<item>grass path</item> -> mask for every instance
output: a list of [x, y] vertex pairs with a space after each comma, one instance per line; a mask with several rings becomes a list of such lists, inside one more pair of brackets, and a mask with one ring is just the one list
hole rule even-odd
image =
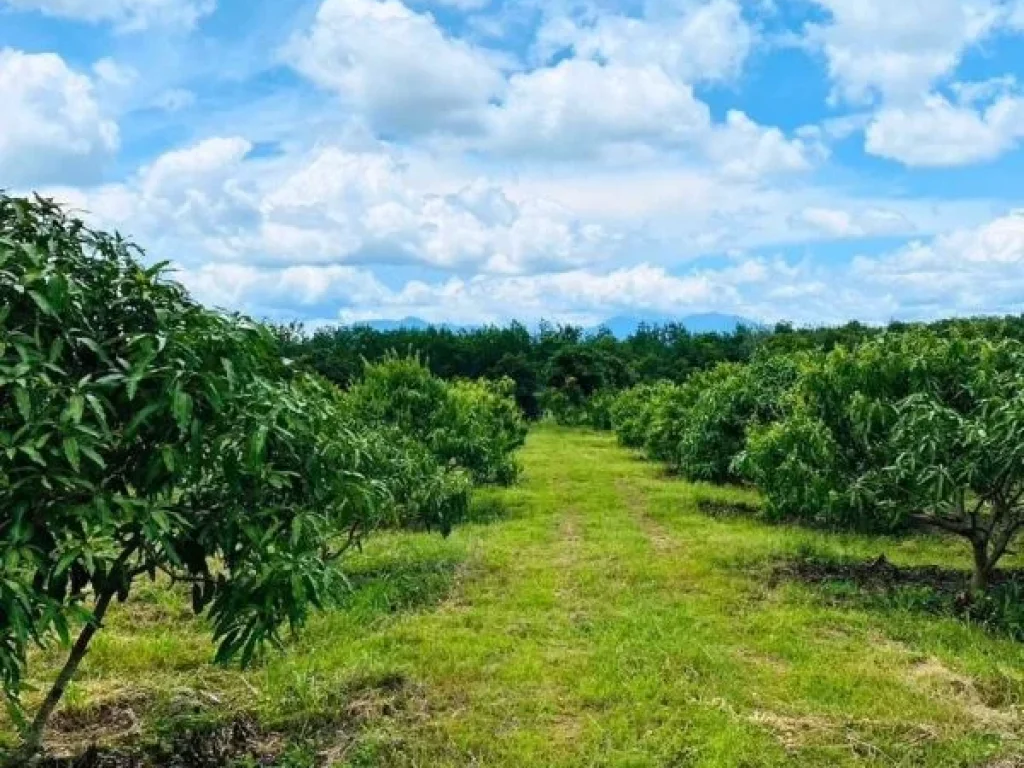
[[[329, 763], [351, 766], [970, 766], [1011, 766], [1024, 749], [1019, 707], [1024, 693], [1024, 647], [948, 620], [909, 611], [873, 612], [827, 601], [821, 592], [798, 584], [769, 585], [767, 577], [778, 558], [803, 552], [871, 558], [884, 551], [893, 561], [913, 564], [964, 562], [960, 544], [929, 538], [899, 541], [853, 536], [832, 537], [735, 518], [710, 518], [696, 509], [700, 498], [742, 502], [748, 492], [691, 485], [662, 477], [659, 469], [618, 448], [608, 435], [544, 427], [533, 431], [523, 455], [526, 477], [517, 488], [485, 492], [482, 505], [505, 510], [499, 521], [465, 527], [448, 540], [416, 535], [389, 535], [376, 540], [355, 564], [364, 584], [344, 607], [316, 619], [291, 648], [246, 674], [208, 666], [210, 648], [199, 626], [184, 619], [184, 598], [155, 591], [118, 612], [71, 694], [67, 719], [117, 709], [103, 703], [134, 702], [129, 730], [156, 733], [179, 724], [192, 710], [216, 717], [246, 711], [293, 743], [315, 732], [315, 747], [288, 752], [290, 764]], [[384, 568], [397, 575], [377, 581], [371, 575]]]

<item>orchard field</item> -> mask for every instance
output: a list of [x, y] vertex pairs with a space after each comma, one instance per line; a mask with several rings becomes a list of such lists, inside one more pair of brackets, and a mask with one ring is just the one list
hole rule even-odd
[[[619, 447], [609, 434], [546, 426], [533, 429], [523, 453], [524, 479], [514, 488], [484, 492], [475, 505], [476, 522], [461, 527], [447, 540], [418, 533], [385, 534], [371, 540], [349, 566], [355, 593], [311, 621], [298, 638], [244, 672], [209, 664], [214, 649], [201, 622], [190, 618], [187, 592], [151, 587], [115, 610], [71, 690], [47, 741], [56, 753], [78, 753], [96, 740], [110, 744], [150, 741], [187, 760], [232, 755], [245, 764], [368, 766], [510, 766], [1013, 765], [1022, 753], [1019, 703], [1024, 687], [1024, 645], [911, 605], [868, 605], [850, 599], [851, 581], [811, 584], [787, 574], [781, 565], [811, 557], [831, 562], [870, 561], [883, 552], [897, 565], [969, 569], [969, 558], [957, 543], [925, 535], [899, 540], [851, 534], [835, 536], [770, 525], [729, 513], [708, 515], [708, 506], [726, 510], [752, 501], [750, 492], [686, 483]], [[36, 671], [41, 685], [59, 658], [46, 654]]]
[[0, 196], [0, 695], [0, 766], [292, 766], [977, 766], [1024, 766], [1024, 569], [1019, 550], [1024, 523], [1024, 317], [980, 318], [878, 327], [744, 328], [725, 334], [691, 334], [682, 326], [643, 327], [626, 339], [563, 325], [379, 331], [359, 326], [306, 331], [205, 307], [120, 234], [95, 231], [51, 201]]

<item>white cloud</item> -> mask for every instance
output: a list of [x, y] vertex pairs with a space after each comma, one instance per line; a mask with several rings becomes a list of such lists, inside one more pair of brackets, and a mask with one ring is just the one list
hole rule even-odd
[[855, 259], [850, 272], [864, 287], [865, 292], [873, 290], [886, 292], [895, 306], [916, 309], [927, 316], [991, 312], [1021, 312], [1024, 307], [1024, 211], [1014, 211], [979, 227], [954, 231], [927, 241], [915, 242], [886, 257]]
[[[248, 266], [208, 267], [187, 275], [187, 282], [205, 297], [278, 317], [305, 310], [307, 318], [349, 321], [414, 315], [431, 321], [475, 323], [516, 319], [593, 323], [614, 315], [651, 312], [680, 315], [711, 310], [733, 312], [761, 320], [789, 319], [798, 322], [841, 322], [853, 317], [876, 323], [896, 318], [915, 319], [989, 312], [1012, 312], [1024, 310], [1024, 270], [1007, 271], [1024, 264], [1024, 211], [1011, 213], [974, 228], [955, 231], [875, 257], [858, 257], [852, 264], [828, 266], [807, 259], [793, 262], [777, 258], [742, 258], [722, 266], [676, 274], [652, 263], [602, 270], [591, 267], [518, 276], [485, 275], [428, 282], [413, 279], [396, 288], [386, 287], [365, 269], [330, 265], [277, 269]], [[829, 217], [822, 211], [808, 215], [839, 227], [850, 225], [835, 212]]]
[[826, 151], [820, 144], [799, 139], [788, 140], [780, 129], [761, 127], [740, 111], [730, 110], [727, 115], [726, 123], [709, 137], [709, 156], [723, 175], [742, 178], [757, 178], [774, 173], [810, 170], [815, 160]]
[[293, 40], [286, 49], [286, 58], [303, 74], [322, 87], [335, 91], [352, 110], [368, 119], [378, 130], [411, 134], [440, 130], [473, 131], [484, 107], [503, 92], [505, 82], [497, 56], [445, 34], [429, 14], [415, 13], [397, 0], [323, 0], [311, 29]]
[[119, 147], [119, 132], [116, 123], [106, 117], [95, 99], [93, 82], [88, 76], [74, 71], [56, 54], [29, 54], [10, 49], [0, 49], [0, 154], [0, 174], [6, 183], [16, 186], [42, 183], [86, 181], [98, 174], [104, 163]]
[[215, 138], [165, 154], [140, 171], [130, 183], [103, 187], [84, 193], [57, 189], [57, 196], [93, 213], [101, 224], [128, 230], [159, 255], [187, 259], [186, 267], [213, 261], [289, 264], [418, 264], [449, 270], [471, 270], [508, 274], [599, 262], [618, 249], [618, 236], [539, 196], [513, 201], [500, 186], [484, 181], [447, 183], [440, 190], [421, 183], [398, 157], [383, 151], [354, 152], [332, 146], [274, 161], [246, 160], [252, 145], [241, 138]]
[[970, 105], [954, 105], [940, 95], [932, 95], [916, 106], [883, 108], [868, 127], [866, 134], [866, 150], [872, 154], [896, 160], [913, 167], [955, 166], [990, 160], [1017, 146], [1024, 137], [1024, 97], [1003, 95], [981, 111]]
[[743, 17], [740, 4], [734, 0], [712, 0], [703, 3], [687, 2], [659, 5], [650, 2], [643, 18], [600, 12], [586, 24], [561, 16], [550, 19], [538, 34], [538, 52], [545, 58], [562, 49], [571, 48], [579, 57], [631, 67], [658, 66], [677, 81], [688, 82], [731, 80], [739, 74], [757, 37]]
[[623, 310], [695, 312], [739, 299], [732, 283], [750, 279], [750, 271], [676, 277], [659, 267], [644, 264], [602, 273], [584, 269], [523, 276], [477, 276], [471, 279], [453, 278], [435, 284], [415, 280], [393, 290], [380, 283], [367, 271], [351, 267], [318, 266], [277, 270], [243, 266], [205, 268], [180, 275], [185, 283], [208, 301], [246, 307], [250, 312], [279, 315], [282, 307], [298, 304], [319, 318], [349, 321], [413, 315], [436, 321], [468, 322], [503, 321], [512, 316], [529, 321], [543, 319], [594, 322]]
[[913, 232], [914, 226], [906, 217], [895, 211], [877, 208], [855, 211], [822, 207], [809, 207], [799, 212], [796, 217], [798, 223], [806, 224], [829, 237], [842, 238], [851, 238], [907, 234]]
[[120, 31], [137, 32], [163, 27], [193, 28], [203, 16], [211, 14], [215, 7], [215, 0], [0, 0], [0, 5], [6, 4], [17, 10], [32, 10], [51, 16], [73, 19], [93, 23], [105, 22], [114, 24]]
[[[438, 321], [475, 322], [542, 318], [586, 322], [629, 312], [685, 313], [718, 310], [769, 320], [788, 318], [800, 322], [938, 315], [988, 310], [1009, 311], [1024, 300], [1024, 213], [1009, 215], [924, 240], [930, 231], [955, 218], [956, 208], [928, 202], [845, 200], [824, 190], [774, 190], [713, 176], [611, 174], [552, 184], [538, 177], [533, 183], [504, 184], [494, 179], [466, 183], [459, 173], [443, 174], [415, 154], [326, 147], [273, 159], [250, 158], [251, 145], [241, 138], [214, 138], [159, 157], [127, 183], [63, 196], [107, 226], [126, 227], [158, 258], [173, 258], [183, 267], [182, 278], [204, 301], [274, 318], [353, 319], [415, 315]], [[813, 241], [909, 234], [917, 230], [920, 241], [890, 254], [856, 259], [853, 266], [815, 261]], [[625, 219], [651, 218], [647, 243], [606, 215], [613, 200], [629, 200], [639, 206]], [[438, 278], [382, 283], [379, 268], [416, 263]], [[803, 243], [803, 260], [744, 255], [745, 249], [773, 244]], [[678, 271], [694, 255], [729, 252], [719, 267]], [[597, 190], [608, 199], [587, 198]]]
[[489, 272], [514, 273], [557, 265], [591, 262], [605, 257], [615, 242], [602, 228], [579, 221], [569, 211], [537, 197], [514, 203], [501, 188], [481, 180], [443, 193], [418, 186], [406, 168], [390, 155], [379, 153], [355, 153], [333, 148], [318, 152], [265, 197], [261, 205], [264, 235], [277, 250], [295, 258], [296, 251], [288, 246], [290, 240], [308, 258], [370, 263], [419, 263], [446, 269], [472, 268]]
[[808, 39], [824, 51], [836, 98], [856, 104], [870, 102], [878, 96], [891, 103], [917, 98], [929, 91], [936, 81], [954, 71], [966, 50], [1006, 21], [1004, 10], [993, 0], [841, 0], [813, 0], [832, 15], [827, 23], [808, 25]]
[[591, 154], [608, 144], [652, 143], [660, 146], [691, 142], [702, 137], [710, 129], [710, 114], [706, 105], [696, 100], [690, 87], [675, 82], [656, 66], [630, 67], [613, 64], [601, 65], [589, 60], [569, 59], [551, 67], [513, 76], [505, 102], [489, 111], [487, 143], [503, 151], [534, 152], [567, 155]]
[[104, 84], [116, 88], [125, 88], [134, 84], [139, 79], [139, 72], [132, 67], [120, 64], [110, 57], [105, 57], [96, 62], [93, 66], [93, 71], [97, 78]]
[[209, 305], [230, 308], [244, 308], [249, 314], [259, 317], [282, 317], [287, 308], [298, 307], [304, 314], [321, 312], [334, 317], [349, 306], [372, 306], [389, 298], [390, 292], [367, 270], [340, 265], [287, 267], [282, 269], [269, 269], [240, 264], [219, 263], [177, 271], [174, 276], [188, 287], [199, 300]]

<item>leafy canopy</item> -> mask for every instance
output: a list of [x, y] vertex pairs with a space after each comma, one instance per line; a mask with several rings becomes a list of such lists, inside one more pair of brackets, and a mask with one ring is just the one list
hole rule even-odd
[[[366, 435], [354, 430], [326, 383], [290, 372], [280, 359], [274, 337], [258, 325], [201, 308], [180, 286], [163, 278], [161, 265], [143, 268], [136, 248], [119, 237], [90, 230], [48, 201], [0, 197], [0, 563], [0, 682], [10, 701], [18, 701], [28, 647], [56, 635], [68, 642], [72, 627], [84, 620], [83, 645], [69, 660], [70, 673], [112, 598], [126, 599], [136, 578], [161, 572], [192, 583], [195, 609], [208, 611], [223, 659], [238, 655], [246, 662], [264, 641], [278, 641], [282, 625], [298, 626], [331, 586], [336, 558], [391, 510], [386, 486], [366, 474], [375, 449]], [[62, 691], [60, 679], [26, 738], [34, 742]]]

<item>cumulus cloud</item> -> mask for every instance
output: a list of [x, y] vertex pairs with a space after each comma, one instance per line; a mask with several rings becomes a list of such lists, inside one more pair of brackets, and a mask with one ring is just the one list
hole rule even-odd
[[446, 34], [428, 13], [416, 13], [397, 0], [323, 0], [311, 29], [292, 40], [284, 52], [295, 68], [320, 86], [337, 93], [350, 108], [367, 118], [374, 127], [389, 133], [416, 134], [438, 130], [471, 131], [477, 127], [482, 108], [504, 91], [505, 81], [498, 56]]
[[709, 157], [724, 175], [742, 178], [757, 178], [774, 173], [803, 171], [809, 170], [817, 159], [825, 153], [824, 146], [815, 141], [806, 141], [800, 138], [788, 139], [779, 128], [759, 126], [744, 113], [737, 110], [730, 110], [723, 126], [711, 133], [707, 140]]
[[[872, 154], [896, 160], [913, 167], [955, 166], [990, 160], [1017, 146], [1024, 137], [1024, 98], [1013, 95], [1003, 95], [984, 108], [979, 109], [967, 104], [954, 104], [940, 95], [931, 95], [915, 106], [882, 108], [866, 130], [866, 150]], [[974, 93], [968, 92], [972, 98], [978, 98]]]
[[592, 153], [607, 145], [639, 143], [670, 145], [691, 142], [703, 136], [710, 128], [710, 113], [706, 105], [696, 99], [690, 86], [673, 81], [662, 69], [654, 66], [632, 67], [614, 64], [602, 65], [589, 60], [567, 59], [554, 66], [516, 75], [512, 78], [507, 97], [501, 105], [493, 107], [488, 114], [487, 143], [502, 151], [550, 153], [556, 155], [575, 155]]
[[728, 311], [767, 321], [787, 319], [799, 322], [838, 322], [854, 317], [877, 322], [987, 312], [1012, 312], [1024, 309], [1024, 269], [1006, 270], [1024, 265], [1024, 210], [1003, 216], [975, 228], [958, 230], [875, 257], [860, 257], [848, 265], [825, 266], [808, 261], [753, 257], [680, 275], [648, 263], [609, 269], [582, 268], [518, 276], [482, 275], [429, 282], [415, 279], [390, 289], [363, 268], [334, 265], [274, 268], [244, 265], [221, 265], [182, 274], [186, 282], [202, 296], [276, 316], [297, 303], [310, 319], [351, 321], [414, 315], [436, 322], [482, 323], [515, 317], [532, 322], [540, 319], [592, 323], [616, 314], [651, 312], [679, 315], [710, 310]]
[[584, 221], [563, 207], [538, 197], [513, 201], [500, 186], [481, 180], [434, 189], [419, 183], [397, 156], [384, 151], [352, 151], [330, 146], [269, 163], [246, 159], [253, 146], [238, 137], [213, 138], [161, 156], [125, 184], [104, 186], [87, 192], [55, 190], [57, 196], [90, 213], [104, 225], [128, 230], [160, 254], [184, 260], [189, 267], [204, 261], [243, 261], [284, 264], [417, 264], [441, 269], [513, 274], [601, 261], [616, 250], [619, 236], [594, 223]]
[[525, 159], [649, 159], [667, 151], [717, 163], [724, 154], [747, 158], [729, 164], [728, 174], [747, 175], [809, 169], [812, 157], [805, 142], [788, 139], [778, 129], [759, 127], [739, 112], [719, 128], [713, 127], [709, 107], [694, 96], [693, 83], [731, 79], [739, 73], [755, 38], [735, 0], [713, 0], [670, 8], [651, 4], [643, 19], [599, 12], [586, 24], [563, 17], [549, 19], [539, 33], [538, 49], [571, 49], [572, 57], [542, 57], [531, 69], [445, 31], [429, 13], [415, 11], [398, 0], [324, 0], [310, 29], [293, 40], [285, 54], [295, 68], [316, 83], [339, 94], [354, 116], [367, 120], [378, 135], [407, 137], [434, 136], [446, 149], [459, 148]]
[[810, 42], [825, 53], [835, 99], [860, 104], [880, 98], [891, 103], [917, 98], [929, 90], [936, 81], [954, 71], [966, 50], [1005, 22], [1005, 9], [995, 0], [905, 0], [896, 3], [885, 0], [813, 0], [831, 15], [826, 23], [808, 25], [806, 33]]
[[1017, 210], [979, 227], [954, 231], [927, 241], [914, 242], [892, 254], [878, 258], [860, 257], [853, 262], [850, 273], [868, 289], [884, 290], [897, 306], [912, 307], [932, 315], [954, 311], [959, 313], [1020, 312], [1024, 307], [1024, 212]]
[[215, 0], [0, 0], [0, 6], [5, 4], [16, 10], [40, 12], [47, 15], [94, 23], [111, 23], [122, 32], [139, 32], [156, 28], [192, 28], [205, 16], [213, 12], [216, 4]]
[[598, 13], [582, 22], [562, 15], [550, 19], [538, 34], [538, 51], [543, 58], [569, 48], [581, 58], [631, 67], [658, 66], [676, 80], [690, 83], [733, 79], [739, 74], [754, 44], [756, 35], [743, 16], [740, 4], [734, 0], [711, 0], [705, 3], [648, 4], [647, 13], [641, 18], [611, 13]]
[[294, 305], [296, 299], [312, 318], [348, 321], [414, 315], [440, 322], [500, 322], [514, 316], [526, 320], [598, 320], [620, 311], [642, 308], [648, 311], [686, 311], [735, 302], [740, 298], [731, 284], [733, 278], [702, 275], [679, 277], [670, 274], [663, 268], [645, 264], [604, 272], [581, 269], [524, 276], [479, 275], [472, 278], [453, 278], [439, 282], [410, 281], [396, 289], [387, 288], [368, 271], [357, 268], [333, 266], [314, 266], [276, 270], [249, 266], [215, 266], [180, 273], [181, 280], [207, 301], [223, 302], [272, 315], [280, 314], [281, 305]]
[[0, 137], [0, 177], [13, 186], [61, 182], [75, 183], [88, 181], [97, 176], [105, 163], [119, 147], [119, 132], [116, 123], [105, 115], [95, 97], [93, 80], [88, 76], [73, 70], [57, 54], [31, 54], [3, 48], [0, 52]]

